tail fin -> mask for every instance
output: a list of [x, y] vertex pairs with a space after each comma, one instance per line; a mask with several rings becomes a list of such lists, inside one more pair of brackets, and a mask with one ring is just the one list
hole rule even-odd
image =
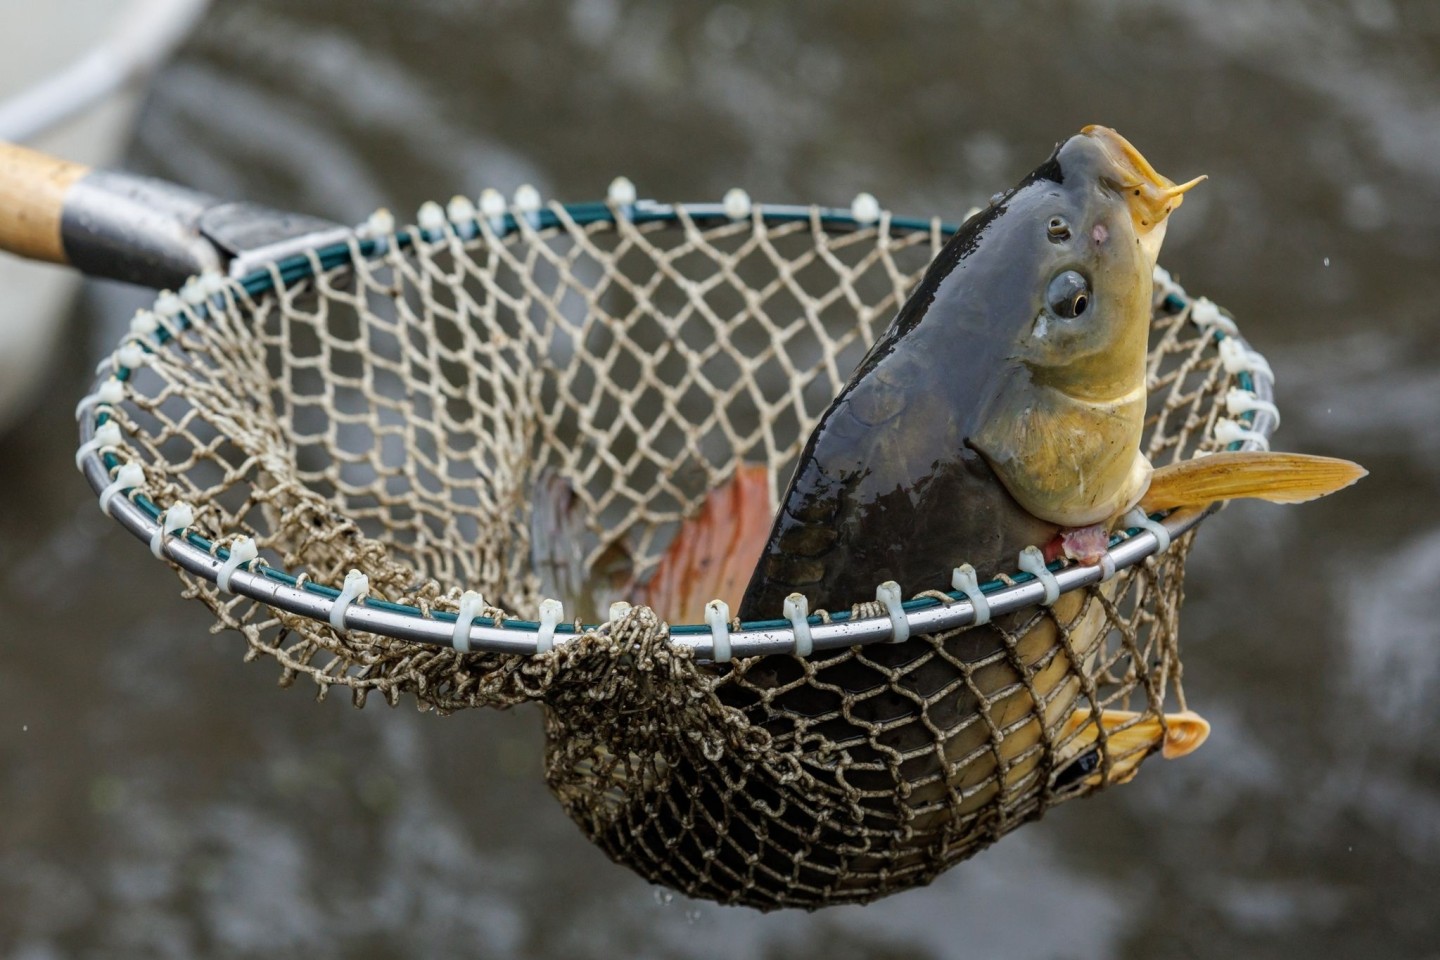
[[768, 471], [764, 466], [741, 464], [729, 480], [709, 493], [700, 511], [683, 523], [652, 576], [639, 593], [639, 599], [663, 617], [679, 623], [702, 623], [706, 602], [717, 597], [737, 609], [755, 565], [765, 547], [773, 521], [769, 497]]
[[[1105, 729], [1107, 737], [1107, 751], [1111, 759], [1108, 783], [1124, 783], [1133, 778], [1142, 760], [1158, 747], [1165, 759], [1175, 759], [1191, 753], [1205, 742], [1210, 732], [1210, 724], [1197, 714], [1190, 711], [1165, 714], [1163, 727], [1158, 718], [1131, 711], [1103, 710], [1097, 725]], [[1079, 708], [1069, 717], [1058, 736], [1063, 744], [1060, 764], [1069, 762], [1071, 757], [1083, 759], [1098, 738], [1098, 730], [1091, 709]], [[1087, 785], [1098, 785], [1101, 775], [1096, 769], [1086, 780]], [[1074, 738], [1065, 742], [1074, 733]]]
[[1175, 463], [1156, 469], [1140, 505], [1147, 513], [1176, 507], [1205, 505], [1213, 502], [1242, 498], [1256, 498], [1276, 503], [1302, 503], [1328, 495], [1351, 485], [1369, 473], [1364, 468], [1348, 460], [1292, 453], [1248, 452], [1223, 452]]

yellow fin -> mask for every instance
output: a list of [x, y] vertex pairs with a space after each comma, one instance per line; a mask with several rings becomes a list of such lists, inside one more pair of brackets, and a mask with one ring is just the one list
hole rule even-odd
[[585, 551], [587, 536], [584, 505], [579, 498], [571, 481], [548, 467], [537, 480], [532, 497], [531, 522], [531, 552], [533, 568], [539, 579], [541, 595], [561, 599], [574, 616], [584, 622], [594, 622], [604, 619], [612, 601], [625, 597], [633, 586], [634, 561], [628, 541], [624, 536], [604, 546], [587, 568]]
[[1161, 755], [1166, 759], [1175, 759], [1188, 755], [1205, 743], [1210, 733], [1210, 723], [1191, 710], [1165, 715], [1167, 729]]
[[[1210, 723], [1192, 711], [1164, 714], [1164, 726], [1156, 716], [1121, 710], [1103, 710], [1098, 723], [1106, 732], [1108, 753], [1111, 759], [1108, 783], [1126, 783], [1135, 776], [1143, 759], [1158, 748], [1165, 759], [1175, 759], [1189, 754], [1203, 744], [1209, 736]], [[1089, 708], [1079, 708], [1068, 718], [1058, 737], [1063, 745], [1059, 763], [1066, 763], [1092, 747], [1098, 738], [1098, 730]], [[1099, 784], [1101, 775], [1098, 770], [1084, 781], [1091, 786]], [[1075, 738], [1065, 742], [1073, 733]]]
[[1364, 468], [1348, 460], [1294, 453], [1245, 451], [1217, 453], [1156, 468], [1140, 505], [1147, 513], [1183, 506], [1202, 506], [1213, 502], [1242, 498], [1256, 498], [1277, 503], [1300, 503], [1320, 498], [1349, 486], [1369, 473]]

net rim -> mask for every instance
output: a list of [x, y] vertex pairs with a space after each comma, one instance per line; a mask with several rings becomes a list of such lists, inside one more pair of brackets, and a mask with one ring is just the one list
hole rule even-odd
[[[231, 279], [191, 277], [165, 314], [184, 326], [206, 318], [211, 305], [224, 306], [224, 285], [234, 284], [257, 298], [362, 258], [377, 259], [396, 247], [470, 240], [485, 231], [501, 239], [519, 231], [539, 234], [622, 219], [634, 224], [692, 222], [711, 225], [752, 219], [765, 225], [810, 221], [816, 229], [838, 232], [876, 227], [882, 234], [927, 231], [943, 241], [959, 228], [938, 218], [858, 217], [852, 211], [817, 206], [758, 204], [739, 218], [718, 203], [665, 204], [644, 200], [624, 205], [601, 201], [551, 205], [427, 228], [413, 227], [380, 236], [365, 236], [358, 230], [346, 239], [299, 252]], [[286, 612], [355, 631], [469, 652], [533, 655], [609, 624], [549, 623], [518, 619], [485, 621], [456, 636], [457, 614], [369, 598], [257, 560], [228, 571], [230, 591]], [[138, 487], [116, 487], [121, 458], [99, 449], [94, 435], [110, 418], [102, 391], [107, 382], [128, 380], [132, 372], [120, 353], [132, 343], [149, 352], [172, 339], [161, 323], [153, 347], [132, 336], [99, 366], [97, 388], [77, 408], [81, 442], [76, 464], [102, 503], [102, 509], [157, 553], [192, 574], [216, 584], [232, 552], [226, 547], [186, 528], [164, 529], [165, 510]], [[887, 612], [859, 618], [846, 611], [807, 617], [812, 651], [822, 651], [893, 641], [902, 629], [908, 635], [929, 634], [984, 622], [970, 598], [960, 591], [931, 591], [949, 597], [945, 603], [930, 595], [901, 602], [902, 619]], [[1151, 514], [1145, 527], [1130, 527], [1113, 535], [1103, 561], [1096, 565], [1051, 563], [1045, 567], [1060, 594], [1098, 583], [1161, 552], [1215, 510], [1214, 506]], [[667, 625], [671, 644], [689, 649], [700, 662], [797, 652], [797, 630], [787, 619], [740, 622], [738, 630], [706, 624]], [[1034, 574], [1019, 570], [979, 585], [991, 615], [1001, 615], [1041, 603], [1052, 586]], [[1273, 379], [1265, 362], [1227, 318], [1210, 329], [1216, 344], [1233, 338], [1252, 363], [1237, 374], [1240, 387], [1273, 405]], [[1231, 451], [1264, 449], [1277, 424], [1275, 416], [1261, 407], [1236, 416], [1248, 435], [1225, 446]], [[1192, 297], [1157, 268], [1157, 280], [1164, 274], [1164, 306], [1175, 313], [1209, 301]]]

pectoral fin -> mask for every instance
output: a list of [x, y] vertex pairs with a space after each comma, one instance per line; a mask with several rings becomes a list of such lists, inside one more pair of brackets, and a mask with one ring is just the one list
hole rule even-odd
[[1320, 498], [1349, 486], [1369, 473], [1364, 468], [1348, 460], [1293, 453], [1246, 451], [1217, 453], [1156, 468], [1149, 487], [1139, 504], [1147, 513], [1176, 507], [1205, 505], [1213, 502], [1244, 498], [1255, 498], [1277, 503], [1300, 503]]

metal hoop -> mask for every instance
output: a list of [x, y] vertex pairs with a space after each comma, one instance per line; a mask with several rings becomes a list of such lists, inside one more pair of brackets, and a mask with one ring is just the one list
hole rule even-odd
[[[340, 615], [345, 628], [433, 646], [465, 648], [465, 637], [457, 637], [456, 615], [376, 600], [356, 603], [341, 589], [316, 583], [262, 563], [240, 568], [225, 548], [191, 531], [164, 540], [167, 558], [190, 574], [218, 583], [226, 575], [228, 590], [290, 613], [328, 624]], [[670, 641], [691, 650], [699, 661], [830, 650], [893, 641], [902, 625], [909, 636], [940, 632], [977, 623], [976, 607], [963, 592], [951, 591], [947, 603], [928, 597], [902, 603], [903, 622], [890, 610], [873, 617], [853, 618], [844, 613], [806, 619], [808, 637], [799, 636], [790, 619], [747, 622], [719, 637], [712, 623], [671, 626]], [[1043, 602], [1055, 587], [1062, 593], [1097, 583], [1157, 553], [1202, 521], [1209, 510], [1182, 508], [1114, 538], [1099, 564], [1084, 566], [1052, 566], [1045, 582], [1025, 571], [979, 586], [989, 610], [978, 622]], [[117, 495], [140, 484], [121, 487], [111, 476], [122, 460], [94, 441], [111, 414], [104, 406], [131, 372], [125, 365], [106, 364], [108, 370], [89, 404], [82, 404], [79, 468], [110, 514], [135, 536], [149, 545], [160, 532], [164, 510], [141, 491], [133, 496]], [[525, 227], [541, 231], [617, 219], [633, 222], [727, 222], [732, 219], [724, 204], [661, 204], [642, 200], [630, 204], [580, 203], [494, 217], [495, 232], [502, 237]], [[308, 249], [229, 281], [254, 298], [361, 257], [380, 256], [392, 241], [351, 235], [346, 241]], [[1255, 396], [1254, 407], [1239, 416], [1246, 428], [1231, 450], [1263, 449], [1278, 420], [1269, 366], [1239, 335], [1217, 327], [1211, 332], [1218, 342], [1235, 341], [1226, 352], [1252, 359], [1240, 376], [1241, 387]], [[577, 636], [575, 624], [517, 620], [469, 625], [468, 650], [532, 656]], [[754, 205], [751, 215], [770, 223], [808, 221], [833, 232], [869, 227], [850, 210], [792, 205]], [[882, 228], [901, 233], [927, 231], [944, 238], [957, 229], [940, 221], [881, 217]], [[212, 277], [191, 280], [201, 297], [189, 297], [190, 313], [204, 319], [210, 299], [218, 303], [224, 288]], [[1166, 273], [1162, 286], [1167, 306], [1180, 311], [1193, 303]], [[440, 239], [450, 226], [416, 235], [402, 232], [392, 238], [400, 247]], [[152, 336], [162, 346], [170, 337], [162, 324]], [[135, 480], [138, 469], [121, 475]]]

